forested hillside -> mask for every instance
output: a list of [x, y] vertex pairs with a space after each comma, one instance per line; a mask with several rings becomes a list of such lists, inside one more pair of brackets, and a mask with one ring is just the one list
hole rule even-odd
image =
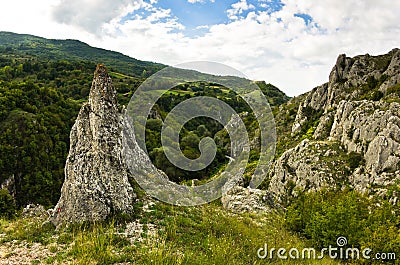
[[30, 35], [10, 33], [11, 32], [0, 32], [0, 51], [19, 55], [30, 55], [44, 59], [59, 61], [57, 60], [77, 61], [101, 62], [112, 69], [116, 69], [120, 72], [132, 76], [149, 76], [155, 72], [165, 67], [164, 65], [150, 62], [141, 61], [127, 56], [120, 53], [98, 48], [92, 47], [78, 40], [57, 40], [47, 39]]

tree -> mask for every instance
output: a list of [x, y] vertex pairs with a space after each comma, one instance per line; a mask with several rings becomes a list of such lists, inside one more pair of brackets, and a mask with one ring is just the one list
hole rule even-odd
[[16, 208], [15, 202], [13, 198], [9, 193], [8, 191], [4, 189], [0, 189], [0, 217], [11, 219], [12, 218], [15, 216]]

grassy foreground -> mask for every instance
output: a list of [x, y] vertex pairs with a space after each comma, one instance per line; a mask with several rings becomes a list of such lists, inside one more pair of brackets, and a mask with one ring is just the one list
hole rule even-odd
[[130, 224], [123, 224], [118, 220], [112, 220], [102, 223], [82, 225], [56, 230], [49, 224], [43, 226], [43, 218], [20, 218], [14, 221], [0, 220], [0, 245], [6, 245], [10, 246], [0, 258], [0, 265], [18, 255], [17, 244], [23, 244], [28, 249], [39, 245], [41, 250], [49, 254], [30, 260], [30, 264], [271, 264], [280, 264], [284, 263], [299, 264], [338, 264], [333, 260], [280, 260], [276, 258], [272, 259], [259, 259], [256, 251], [267, 243], [269, 248], [295, 248], [302, 249], [307, 247], [306, 242], [285, 229], [283, 215], [276, 213], [244, 214], [234, 214], [227, 211], [216, 203], [195, 207], [178, 207], [157, 203], [142, 213], [140, 219], [135, 221], [142, 229], [138, 236], [129, 236], [126, 228]]

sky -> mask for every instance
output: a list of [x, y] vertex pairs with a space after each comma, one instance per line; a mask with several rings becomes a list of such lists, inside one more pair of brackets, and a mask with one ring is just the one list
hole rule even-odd
[[349, 56], [368, 53], [372, 55], [383, 54], [400, 45], [400, 1], [386, 0], [237, 0], [34, 0], [1, 0], [0, 17], [0, 31], [8, 31], [35, 35], [47, 38], [66, 39], [77, 39], [96, 47], [117, 51], [138, 59], [172, 65], [195, 61], [211, 61], [225, 64], [238, 70], [253, 80], [264, 80], [275, 85], [289, 95], [294, 97], [328, 81], [329, 74], [336, 61], [337, 56], [344, 53]]

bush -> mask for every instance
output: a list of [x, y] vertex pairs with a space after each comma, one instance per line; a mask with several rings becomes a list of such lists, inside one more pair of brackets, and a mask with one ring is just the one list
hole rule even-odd
[[359, 167], [364, 161], [364, 159], [362, 155], [358, 153], [354, 152], [350, 152], [348, 156], [348, 163], [351, 170], [353, 170]]
[[152, 131], [159, 132], [161, 131], [162, 127], [163, 123], [162, 125], [162, 120], [156, 119], [148, 119], [146, 122], [146, 128], [147, 128]]
[[0, 189], [0, 217], [11, 219], [12, 218], [15, 216], [16, 208], [15, 202], [13, 198], [9, 193], [8, 191], [4, 189]]
[[368, 87], [371, 89], [372, 89], [376, 88], [379, 82], [378, 83], [378, 79], [377, 81], [374, 76], [369, 76], [367, 80]]
[[398, 94], [396, 95], [400, 96], [400, 83], [398, 84], [397, 84], [394, 86], [387, 89], [387, 95], [394, 94]]
[[378, 101], [384, 97], [384, 95], [381, 91], [377, 90], [373, 91], [370, 97], [371, 100], [374, 101]]
[[314, 193], [304, 193], [300, 195], [297, 201], [288, 207], [285, 222], [288, 228], [299, 233], [309, 239], [315, 247], [323, 248], [331, 245], [336, 247], [336, 239], [341, 236], [347, 237], [348, 241], [347, 247], [368, 247], [375, 251], [399, 252], [400, 248], [400, 234], [398, 210], [388, 202], [375, 202], [362, 195], [355, 191], [344, 190], [339, 192], [329, 191], [322, 191]]

